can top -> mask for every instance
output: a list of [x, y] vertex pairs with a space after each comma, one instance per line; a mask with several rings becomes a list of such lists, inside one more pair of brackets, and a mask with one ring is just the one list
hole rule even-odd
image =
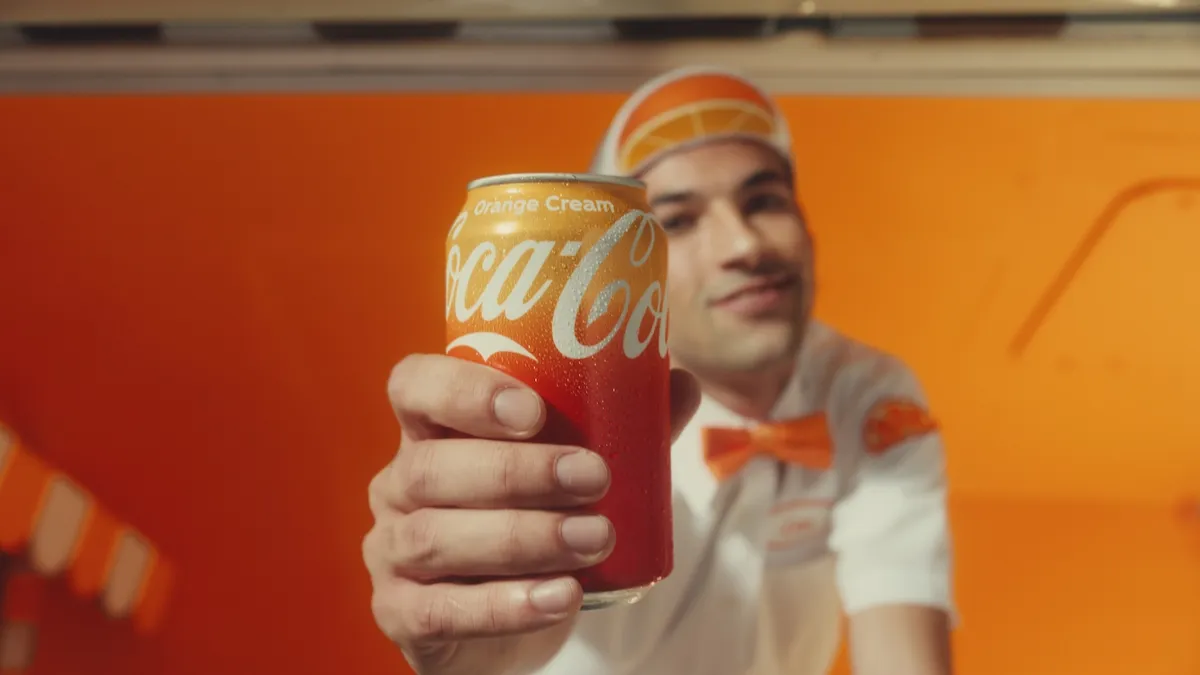
[[645, 184], [641, 181], [636, 179], [609, 175], [586, 173], [512, 173], [479, 178], [469, 182], [467, 186], [467, 191], [483, 187], [516, 183], [559, 182], [594, 183], [604, 183], [618, 185], [638, 189], [645, 189]]

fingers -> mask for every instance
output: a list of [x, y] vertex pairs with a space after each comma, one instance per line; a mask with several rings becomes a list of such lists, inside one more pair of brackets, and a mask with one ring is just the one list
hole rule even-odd
[[446, 584], [424, 585], [403, 579], [376, 588], [373, 598], [373, 610], [377, 621], [386, 634], [401, 645], [431, 643], [519, 634], [541, 629], [562, 621], [579, 610], [582, 600], [582, 589], [571, 577], [539, 580], [504, 580], [472, 585]]
[[[612, 479], [603, 460], [593, 452], [575, 447], [516, 442], [533, 437], [546, 421], [546, 408], [540, 397], [525, 385], [496, 369], [441, 355], [415, 355], [398, 363], [389, 381], [389, 396], [404, 433], [400, 453], [370, 484], [370, 501], [377, 523], [363, 540], [363, 555], [374, 581], [373, 610], [382, 630], [407, 649], [433, 649], [440, 643], [526, 633], [558, 625], [566, 629], [582, 602], [582, 590], [574, 578], [551, 576], [593, 565], [610, 555], [616, 540], [612, 524], [601, 516], [570, 511], [603, 497]], [[674, 439], [698, 409], [701, 394], [694, 378], [682, 371], [671, 371], [671, 428]]]
[[[405, 358], [393, 368], [388, 384], [389, 394], [395, 413], [407, 438], [416, 440], [440, 437], [439, 429], [450, 429], [468, 436], [503, 439], [523, 439], [531, 437], [540, 430], [546, 419], [545, 405], [540, 396], [516, 379], [490, 367], [443, 355], [415, 354]], [[700, 390], [693, 376], [675, 368], [670, 374], [673, 439], [692, 417], [700, 404]]]
[[573, 570], [596, 564], [610, 553], [615, 542], [613, 526], [604, 516], [528, 510], [500, 510], [422, 509], [413, 513], [381, 520], [364, 541], [364, 556], [377, 576], [393, 574], [421, 580], [463, 577], [525, 576]]
[[493, 368], [448, 356], [419, 354], [406, 357], [393, 368], [388, 385], [389, 395], [395, 412], [406, 437], [416, 440], [437, 437], [441, 428], [450, 429], [469, 436], [488, 438], [527, 438], [538, 432], [545, 421], [545, 407], [539, 396], [517, 380]]
[[402, 449], [391, 465], [377, 476], [371, 490], [376, 506], [385, 505], [406, 512], [422, 507], [451, 506], [461, 508], [561, 508], [583, 505], [599, 499], [609, 487], [610, 473], [601, 456], [586, 450], [566, 446], [467, 439], [447, 439], [434, 442], [416, 442]]
[[701, 403], [701, 393], [696, 379], [687, 372], [677, 369], [673, 369], [670, 374], [670, 386], [671, 422], [672, 442], [677, 438], [679, 434], [694, 415]]

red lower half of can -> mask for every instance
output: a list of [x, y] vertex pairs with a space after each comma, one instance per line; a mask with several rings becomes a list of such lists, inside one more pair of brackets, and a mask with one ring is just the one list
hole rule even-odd
[[[665, 578], [673, 569], [673, 534], [670, 450], [670, 377], [668, 361], [654, 352], [630, 361], [617, 351], [583, 360], [532, 368], [518, 357], [503, 354], [494, 356], [489, 364], [519, 379], [535, 389], [545, 401], [548, 415], [544, 428], [534, 441], [587, 448], [603, 457], [610, 470], [612, 484], [604, 497], [584, 511], [606, 516], [614, 526], [616, 542], [612, 553], [600, 564], [574, 572], [587, 596], [613, 597], [614, 602], [632, 601], [649, 587]], [[594, 607], [614, 603], [596, 601]]]
[[[574, 573], [586, 594], [645, 589], [666, 577], [673, 569], [673, 527], [669, 455], [670, 449], [669, 426], [666, 433], [658, 433], [657, 424], [639, 424], [637, 418], [645, 413], [629, 414], [617, 423], [596, 419], [591, 433], [581, 438], [571, 423], [561, 411], [550, 406], [546, 429], [537, 440], [549, 443], [576, 445], [590, 449], [606, 459], [611, 475], [611, 484], [606, 496], [585, 511], [606, 516], [613, 525], [616, 536], [614, 549], [604, 561]], [[609, 413], [597, 413], [601, 417], [608, 417]]]

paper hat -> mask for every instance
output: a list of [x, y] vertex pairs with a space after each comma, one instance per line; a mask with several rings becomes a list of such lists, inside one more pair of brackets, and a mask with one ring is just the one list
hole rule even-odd
[[738, 138], [758, 141], [777, 151], [791, 163], [791, 141], [786, 120], [767, 93], [733, 71], [710, 67], [687, 67], [668, 72], [644, 84], [628, 99], [615, 116], [592, 162], [591, 171], [602, 174], [632, 176], [638, 175], [667, 153], [717, 140]]

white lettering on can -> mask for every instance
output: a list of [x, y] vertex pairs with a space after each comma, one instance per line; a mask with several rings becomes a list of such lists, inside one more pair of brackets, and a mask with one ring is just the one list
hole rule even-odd
[[[607, 347], [619, 334], [622, 353], [631, 360], [641, 356], [657, 336], [657, 352], [665, 358], [667, 351], [667, 304], [664, 284], [657, 280], [649, 283], [635, 302], [629, 280], [617, 277], [596, 292], [592, 287], [617, 245], [633, 232], [628, 264], [637, 269], [649, 262], [657, 244], [657, 223], [651, 214], [633, 209], [614, 222], [585, 253], [565, 283], [555, 305], [551, 320], [551, 338], [558, 353], [570, 359], [587, 359]], [[446, 318], [466, 322], [475, 318], [488, 323], [502, 316], [509, 321], [518, 321], [542, 301], [552, 282], [541, 278], [546, 263], [557, 248], [560, 256], [575, 257], [582, 242], [526, 239], [509, 249], [497, 265], [498, 248], [490, 241], [479, 242], [464, 259], [458, 243], [452, 243], [447, 255], [446, 280]], [[510, 338], [491, 331], [478, 331], [458, 336], [446, 349], [463, 346], [475, 349], [485, 360], [495, 353], [508, 352], [535, 358], [528, 350]], [[590, 326], [613, 311], [620, 311], [608, 334], [589, 344], [581, 341], [577, 328], [586, 297], [594, 297], [584, 326]], [[615, 209], [610, 201], [565, 199], [553, 195], [545, 200], [547, 210], [587, 210]], [[490, 274], [476, 298], [467, 297], [473, 292], [471, 281], [477, 273]], [[481, 200], [472, 211], [478, 214], [491, 213], [492, 206], [482, 207], [478, 204], [505, 204], [509, 202]], [[463, 227], [457, 220], [449, 238], [454, 242]], [[649, 333], [642, 336], [642, 325], [649, 320]], [[502, 297], [513, 274], [517, 279]]]

